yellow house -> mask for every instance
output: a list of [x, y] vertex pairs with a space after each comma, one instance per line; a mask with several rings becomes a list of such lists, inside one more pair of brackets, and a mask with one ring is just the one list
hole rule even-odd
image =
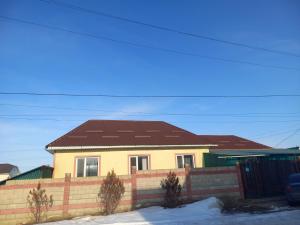
[[67, 172], [73, 177], [104, 176], [113, 168], [118, 175], [126, 175], [130, 174], [131, 167], [135, 165], [137, 170], [164, 169], [183, 168], [186, 163], [193, 167], [203, 167], [203, 153], [208, 151], [214, 145], [202, 143], [197, 135], [162, 121], [139, 121], [105, 120], [89, 120], [46, 146], [46, 150], [53, 154], [54, 171], [53, 178], [63, 178]]
[[247, 139], [232, 135], [197, 135], [162, 121], [137, 121], [115, 120], [89, 120], [46, 146], [46, 150], [53, 154], [53, 161], [54, 167], [53, 178], [63, 178], [66, 173], [71, 173], [72, 177], [100, 176], [104, 176], [113, 168], [118, 175], [126, 175], [130, 174], [132, 165], [138, 170], [147, 170], [183, 168], [185, 164], [198, 168], [203, 167], [203, 153], [207, 153], [210, 150], [243, 150], [271, 149], [271, 147], [257, 143]]
[[2, 181], [15, 176], [19, 174], [20, 173], [18, 167], [10, 164], [4, 163], [6, 164], [0, 164], [0, 181]]

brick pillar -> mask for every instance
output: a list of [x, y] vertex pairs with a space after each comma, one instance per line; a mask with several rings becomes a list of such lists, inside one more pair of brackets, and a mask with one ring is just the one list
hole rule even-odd
[[191, 168], [189, 164], [185, 164], [185, 180], [186, 186], [187, 198], [188, 200], [192, 200], [192, 188], [191, 179], [190, 172]]
[[63, 205], [63, 216], [67, 216], [68, 214], [69, 203], [70, 187], [71, 177], [71, 173], [66, 173], [65, 175], [64, 188]]
[[236, 170], [238, 182], [240, 195], [241, 199], [245, 199], [244, 187], [242, 179], [241, 168], [240, 164], [239, 163], [238, 161], [236, 165]]
[[131, 168], [131, 182], [132, 198], [132, 208], [135, 208], [137, 201], [137, 190], [136, 175], [136, 168], [137, 167], [133, 166]]

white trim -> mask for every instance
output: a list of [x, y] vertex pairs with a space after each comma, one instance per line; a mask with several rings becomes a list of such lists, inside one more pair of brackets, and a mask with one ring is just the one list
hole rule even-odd
[[86, 157], [77, 157], [76, 160], [76, 166], [75, 173], [75, 177], [79, 177], [77, 176], [78, 172], [78, 159], [84, 159], [84, 166], [83, 177], [86, 177], [86, 163], [88, 158], [98, 159], [97, 160], [97, 176], [99, 176], [99, 170], [100, 162], [99, 157], [88, 156]]
[[[129, 174], [131, 174], [131, 166], [132, 168], [131, 163], [131, 158], [135, 158], [136, 164], [136, 171], [139, 171], [138, 166], [138, 158], [141, 157], [147, 157], [147, 168], [146, 170], [149, 170], [150, 168], [150, 156], [148, 155], [130, 155], [129, 158], [129, 165], [128, 163], [129, 167]], [[144, 171], [144, 170], [140, 170], [143, 171]]]
[[129, 145], [111, 146], [64, 146], [46, 147], [46, 150], [50, 152], [53, 152], [50, 150], [75, 150], [92, 149], [109, 149], [128, 148], [145, 148], [145, 147], [149, 148], [168, 147], [208, 147], [217, 146], [219, 145], [211, 144], [200, 144], [198, 145]]
[[180, 156], [182, 158], [183, 168], [185, 167], [184, 158], [184, 156], [192, 156], [193, 165], [194, 166], [190, 168], [195, 168], [196, 167], [195, 164], [195, 156], [196, 155], [187, 153], [185, 154], [176, 154], [176, 168], [179, 169], [178, 164], [178, 162], [177, 157]]

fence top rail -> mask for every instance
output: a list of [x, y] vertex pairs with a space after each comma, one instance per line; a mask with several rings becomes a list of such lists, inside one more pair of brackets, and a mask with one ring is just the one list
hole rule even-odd
[[[11, 180], [7, 181], [5, 185], [0, 185], [0, 190], [2, 186], [16, 185], [36, 185], [39, 183], [46, 185], [51, 185], [60, 184], [65, 182], [65, 178], [45, 178], [45, 179], [23, 180]], [[179, 175], [177, 176], [182, 176], [185, 172], [185, 168], [182, 168], [178, 169], [162, 169], [154, 170], [136, 171], [136, 175], [139, 176], [146, 175], [158, 175], [165, 176], [170, 172], [174, 172]], [[198, 168], [191, 168], [190, 171], [192, 173], [198, 173], [202, 174], [208, 173], [210, 174], [215, 172], [217, 173], [224, 172], [224, 173], [228, 172], [232, 172], [236, 171], [236, 167], [232, 166], [227, 166], [229, 167], [220, 167]], [[87, 182], [100, 181], [104, 180], [106, 176], [101, 176], [97, 177], [72, 177], [70, 178], [70, 182]], [[119, 178], [123, 180], [127, 181], [132, 178], [132, 175], [120, 175]]]
[[162, 169], [152, 170], [136, 171], [136, 174], [156, 174], [154, 173], [158, 174], [159, 172], [159, 174], [164, 173], [168, 174], [170, 172], [181, 173], [185, 171], [185, 169], [183, 168], [179, 169]]
[[215, 167], [199, 168], [191, 168], [191, 171], [200, 171], [204, 172], [209, 171], [219, 171], [230, 170], [234, 170], [232, 171], [236, 170], [236, 167], [234, 166], [225, 166], [223, 167]]
[[6, 184], [4, 185], [0, 185], [0, 187], [3, 186], [14, 185], [23, 184], [21, 185], [26, 184], [35, 184], [42, 183], [40, 184], [51, 183], [59, 183], [64, 182], [64, 178], [58, 178], [54, 179], [50, 178], [42, 178], [40, 179], [23, 180], [10, 180], [6, 181]]

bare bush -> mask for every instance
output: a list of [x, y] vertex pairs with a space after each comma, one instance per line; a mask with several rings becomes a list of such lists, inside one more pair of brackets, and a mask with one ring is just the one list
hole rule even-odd
[[179, 179], [174, 172], [169, 172], [166, 179], [163, 179], [161, 182], [161, 186], [166, 192], [165, 191], [163, 206], [169, 208], [173, 208], [177, 207], [180, 203], [180, 200], [179, 200], [181, 193], [182, 187], [179, 183]]
[[98, 198], [100, 199], [101, 207], [102, 207], [105, 214], [108, 215], [113, 213], [117, 207], [123, 194], [124, 194], [125, 190], [123, 182], [117, 177], [113, 169], [112, 171], [108, 173], [102, 185], [98, 194]]
[[46, 190], [41, 188], [41, 184], [39, 182], [36, 189], [34, 187], [31, 191], [30, 189], [28, 196], [27, 197], [28, 208], [29, 206], [30, 211], [35, 222], [38, 223], [47, 218], [47, 213], [49, 209], [50, 208], [51, 208], [53, 204], [53, 199], [51, 194], [49, 197], [48, 197], [46, 193]]

